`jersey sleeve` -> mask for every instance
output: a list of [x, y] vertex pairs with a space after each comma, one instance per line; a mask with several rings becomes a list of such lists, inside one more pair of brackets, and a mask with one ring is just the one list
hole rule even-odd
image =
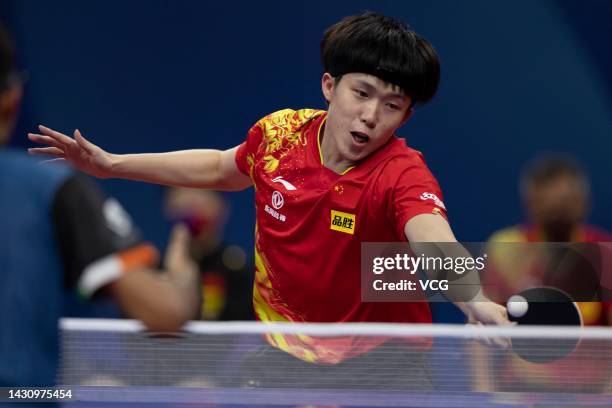
[[251, 127], [248, 132], [246, 140], [240, 145], [237, 151], [235, 160], [238, 168], [242, 173], [251, 177], [252, 179], [252, 172], [257, 152], [262, 142], [264, 134], [264, 128], [262, 125], [262, 121], [266, 119], [264, 118]]
[[402, 170], [393, 173], [398, 174], [393, 190], [391, 206], [391, 216], [396, 227], [396, 232], [398, 237], [405, 238], [404, 228], [406, 223], [412, 218], [417, 215], [424, 214], [438, 214], [447, 219], [446, 208], [442, 200], [442, 193], [437, 181], [420, 157], [414, 164]]
[[61, 259], [64, 264], [66, 283], [69, 288], [76, 288], [82, 296], [89, 297], [118, 278], [131, 269], [154, 266], [157, 262], [158, 256], [156, 249], [151, 245], [142, 241], [139, 231], [134, 225], [129, 215], [115, 198], [106, 196], [92, 183], [83, 177], [75, 175], [67, 179], [58, 190], [55, 196], [52, 209], [56, 238]]
[[291, 110], [293, 109], [284, 109], [272, 113], [259, 120], [256, 124], [251, 127], [247, 134], [246, 141], [240, 145], [236, 154], [236, 162], [237, 166], [242, 173], [249, 176], [253, 179], [253, 169], [258, 160], [262, 160], [266, 161], [266, 169], [273, 168], [278, 159], [274, 160], [272, 153], [282, 150], [295, 143], [295, 137], [304, 124], [316, 117], [324, 114], [324, 111], [309, 109]]

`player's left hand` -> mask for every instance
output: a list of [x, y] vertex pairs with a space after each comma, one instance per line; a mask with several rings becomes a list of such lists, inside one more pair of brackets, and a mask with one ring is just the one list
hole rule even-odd
[[108, 152], [84, 138], [80, 131], [75, 129], [73, 138], [49, 128], [39, 125], [39, 129], [42, 134], [29, 133], [28, 138], [32, 141], [47, 147], [29, 148], [28, 152], [33, 155], [44, 155], [54, 157], [51, 161], [64, 161], [80, 171], [97, 178], [109, 178], [113, 176], [112, 171], [114, 159], [115, 155]]

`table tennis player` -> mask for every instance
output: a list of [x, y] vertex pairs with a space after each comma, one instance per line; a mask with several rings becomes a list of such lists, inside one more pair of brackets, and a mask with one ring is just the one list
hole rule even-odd
[[[58, 324], [67, 290], [78, 290], [83, 297], [89, 298], [105, 292], [115, 297], [128, 315], [140, 319], [152, 329], [174, 331], [194, 316], [197, 309], [197, 274], [188, 254], [189, 236], [185, 227], [176, 229], [167, 252], [165, 278], [154, 270], [158, 254], [153, 246], [143, 241], [128, 214], [114, 198], [105, 196], [91, 183], [66, 166], [43, 166], [20, 152], [8, 148], [0, 150], [0, 223], [3, 239], [0, 249], [0, 316], [0, 386], [54, 386], [59, 360], [59, 337]], [[15, 122], [22, 94], [22, 84], [16, 72], [13, 46], [7, 32], [0, 25], [0, 144], [6, 142]]]
[[[427, 302], [385, 303], [366, 303], [360, 301], [360, 246], [362, 242], [456, 242], [449, 224], [439, 185], [427, 166], [421, 153], [408, 147], [395, 131], [410, 119], [416, 108], [434, 98], [440, 78], [439, 58], [431, 44], [404, 24], [386, 16], [369, 12], [345, 18], [327, 29], [320, 45], [324, 72], [320, 84], [328, 109], [286, 109], [267, 115], [252, 126], [242, 144], [225, 151], [199, 149], [158, 154], [114, 155], [90, 142], [76, 129], [73, 138], [43, 126], [30, 139], [47, 147], [32, 148], [30, 153], [54, 156], [91, 175], [103, 178], [123, 178], [167, 185], [220, 190], [240, 190], [253, 186], [255, 190], [256, 219], [255, 248], [256, 275], [253, 296], [255, 311], [260, 321], [431, 323], [431, 314]], [[295, 338], [268, 336], [272, 354], [279, 348], [304, 362], [337, 365], [371, 350], [376, 344], [347, 343], [346, 347], [330, 349], [323, 339]], [[485, 299], [481, 302], [458, 302], [459, 308], [473, 320], [486, 324], [508, 324], [505, 308]], [[418, 357], [412, 364], [422, 367], [423, 363]]]

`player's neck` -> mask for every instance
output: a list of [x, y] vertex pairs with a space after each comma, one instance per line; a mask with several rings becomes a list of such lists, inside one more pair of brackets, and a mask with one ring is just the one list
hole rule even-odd
[[342, 174], [350, 168], [355, 166], [356, 164], [342, 156], [333, 135], [329, 134], [324, 123], [323, 124], [320, 131], [319, 148], [320, 146], [321, 159], [323, 166], [333, 171], [338, 174]]

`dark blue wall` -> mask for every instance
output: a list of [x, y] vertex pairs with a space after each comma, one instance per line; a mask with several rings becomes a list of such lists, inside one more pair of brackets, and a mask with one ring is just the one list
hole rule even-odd
[[[147, 1], [13, 1], [3, 3], [3, 14], [20, 47], [22, 66], [30, 73], [25, 107], [16, 144], [26, 146], [25, 133], [39, 122], [69, 132], [78, 127], [86, 136], [112, 152], [152, 152], [190, 148], [228, 148], [241, 142], [251, 124], [266, 113], [286, 107], [324, 107], [320, 91], [319, 41], [324, 28], [346, 15], [369, 9], [386, 13], [408, 22], [435, 45], [443, 62], [443, 77], [438, 97], [429, 105], [421, 109], [401, 131], [411, 145], [423, 151], [443, 188], [453, 227], [460, 240], [484, 241], [492, 230], [523, 219], [515, 182], [522, 163], [542, 151], [562, 151], [574, 154], [592, 175], [595, 201], [591, 221], [612, 230], [612, 190], [609, 185], [612, 126], [611, 68], [612, 8], [606, 1], [365, 1], [253, 2]], [[161, 188], [133, 182], [111, 181], [103, 184], [124, 202], [148, 236], [163, 246], [168, 226], [161, 219]], [[253, 227], [252, 192], [231, 195], [234, 210], [228, 239], [251, 247]]]

